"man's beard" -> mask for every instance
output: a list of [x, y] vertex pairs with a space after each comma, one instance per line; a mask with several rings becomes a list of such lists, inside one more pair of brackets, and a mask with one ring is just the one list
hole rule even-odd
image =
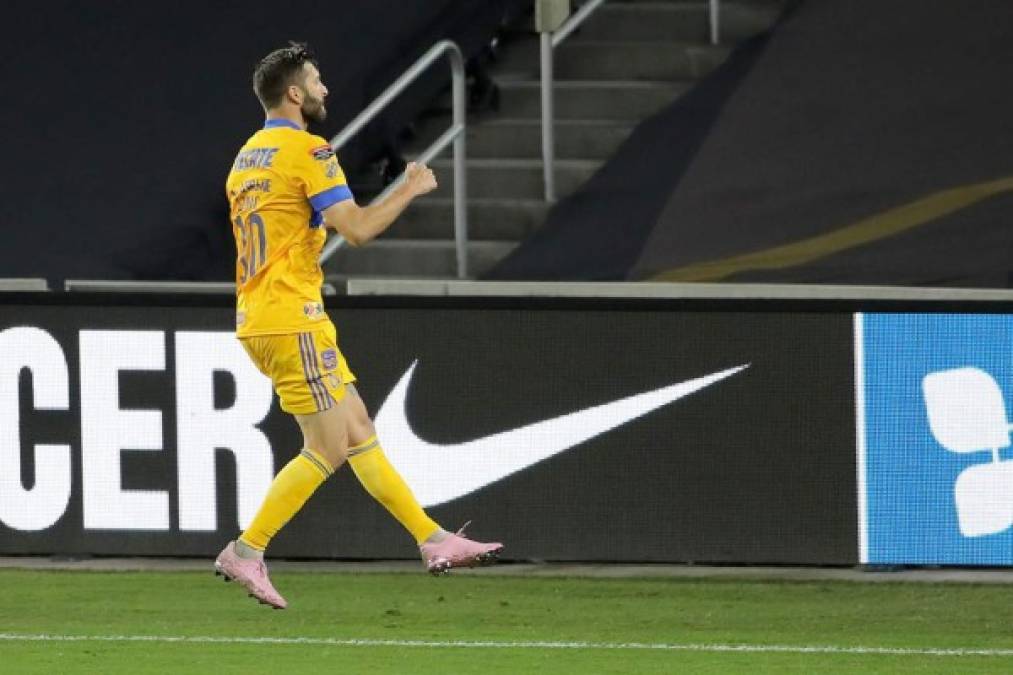
[[301, 111], [304, 118], [311, 123], [320, 124], [325, 121], [327, 114], [323, 101], [319, 99], [307, 99], [301, 107]]

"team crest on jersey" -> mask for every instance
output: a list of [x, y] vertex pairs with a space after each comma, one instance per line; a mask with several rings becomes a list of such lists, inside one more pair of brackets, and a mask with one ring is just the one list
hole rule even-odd
[[334, 150], [332, 149], [330, 145], [323, 145], [313, 148], [309, 151], [313, 158], [319, 161], [326, 162], [335, 156]]
[[311, 303], [313, 302], [304, 304], [304, 313], [310, 320], [317, 320], [325, 317], [323, 303]]
[[337, 366], [337, 354], [335, 349], [329, 349], [321, 352], [321, 358], [324, 369], [329, 371], [334, 370]]
[[242, 311], [236, 313], [236, 323], [237, 327], [241, 326], [245, 323], [246, 317], [246, 313]]

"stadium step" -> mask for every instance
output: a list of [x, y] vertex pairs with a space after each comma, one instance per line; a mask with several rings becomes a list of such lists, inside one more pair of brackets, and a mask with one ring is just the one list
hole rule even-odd
[[[620, 120], [630, 122], [636, 122], [674, 101], [692, 86], [692, 81], [670, 81], [588, 80], [556, 80], [554, 88], [555, 115], [557, 120], [578, 119]], [[504, 117], [515, 118], [540, 119], [541, 111], [540, 82], [536, 80], [503, 78], [499, 80], [500, 98], [499, 114]], [[437, 108], [445, 112], [450, 112], [450, 98], [447, 94]]]
[[[606, 3], [555, 51], [554, 103], [557, 198], [566, 197], [587, 181], [646, 117], [672, 103], [726, 59], [733, 44], [767, 28], [776, 19], [784, 0], [721, 0], [722, 45], [710, 45], [709, 6], [705, 0], [614, 0]], [[466, 139], [470, 276], [480, 276], [544, 223], [551, 205], [544, 201], [542, 157], [539, 40], [528, 18], [503, 32], [488, 72], [498, 89], [498, 104], [469, 112]], [[361, 249], [344, 248], [325, 266], [329, 282], [357, 276], [376, 278], [454, 278], [456, 274], [452, 162], [449, 148], [430, 163], [440, 183], [440, 191], [416, 201], [380, 239]], [[402, 148], [405, 158], [415, 157], [450, 126], [451, 99], [448, 91], [412, 127], [412, 140]], [[362, 185], [362, 196], [379, 191], [380, 185]]]
[[[541, 152], [541, 122], [535, 119], [504, 118], [470, 123], [467, 132], [466, 154], [470, 158], [538, 158]], [[607, 159], [631, 132], [634, 125], [627, 121], [605, 120], [559, 120], [555, 126], [555, 155], [561, 159]], [[418, 139], [406, 147], [406, 156], [415, 158], [435, 138], [450, 126], [450, 115], [432, 115], [418, 124]], [[440, 156], [449, 157], [451, 152], [449, 148]]]
[[[328, 279], [333, 274], [344, 276], [389, 276], [394, 272], [421, 278], [453, 278], [457, 276], [456, 248], [453, 240], [435, 240], [389, 239], [385, 238], [371, 242], [368, 246], [357, 248], [346, 246], [341, 247], [328, 262]], [[517, 246], [517, 241], [485, 241], [473, 240], [468, 243], [469, 276], [482, 275]]]
[[[728, 47], [657, 41], [641, 41], [627, 42], [611, 40], [604, 41], [575, 40], [563, 42], [554, 52], [554, 76], [560, 80], [635, 80], [660, 81], [690, 80], [705, 76], [727, 58], [729, 51]], [[498, 65], [500, 77], [535, 80], [540, 79], [540, 50], [535, 42], [508, 51]]]
[[[518, 199], [527, 200], [540, 198], [544, 193], [543, 165], [541, 159], [469, 159], [467, 171], [467, 193], [469, 199]], [[555, 174], [559, 196], [569, 195], [589, 178], [602, 164], [596, 160], [558, 160], [555, 165]], [[441, 194], [447, 197], [453, 197], [453, 161], [448, 159], [436, 159], [431, 165], [441, 186]]]
[[[704, 1], [692, 2], [681, 0], [614, 0], [604, 4], [581, 26], [572, 34], [568, 41], [591, 40], [632, 41], [680, 41], [705, 43], [710, 41], [710, 14], [709, 3]], [[782, 3], [759, 0], [746, 1], [722, 0], [720, 4], [720, 34], [722, 44], [733, 44], [761, 32], [770, 26], [777, 17]], [[523, 32], [534, 32], [533, 18], [517, 26]]]
[[[543, 221], [550, 205], [539, 199], [532, 200], [479, 198], [468, 200], [467, 216], [469, 237], [477, 240], [518, 241], [532, 233]], [[420, 200], [413, 204], [383, 237], [390, 239], [454, 239], [454, 203], [452, 198], [438, 197], [428, 197]]]

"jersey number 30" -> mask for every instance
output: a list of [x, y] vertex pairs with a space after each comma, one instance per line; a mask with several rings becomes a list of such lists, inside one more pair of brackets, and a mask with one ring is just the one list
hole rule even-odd
[[248, 214], [245, 224], [242, 216], [236, 216], [235, 223], [240, 234], [240, 246], [238, 263], [240, 270], [240, 284], [244, 283], [249, 279], [253, 277], [266, 261], [267, 245], [266, 227], [262, 218], [256, 212]]

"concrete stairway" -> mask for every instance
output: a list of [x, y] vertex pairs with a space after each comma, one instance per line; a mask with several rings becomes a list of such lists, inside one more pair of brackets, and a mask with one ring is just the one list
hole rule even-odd
[[[614, 0], [606, 3], [555, 51], [556, 175], [558, 198], [567, 197], [601, 166], [640, 121], [677, 98], [726, 58], [731, 45], [768, 27], [775, 20], [781, 4], [778, 0], [723, 0], [722, 5], [722, 45], [710, 46], [708, 4], [703, 1], [647, 0]], [[541, 147], [538, 37], [530, 24], [515, 27], [505, 35], [492, 74], [500, 89], [499, 110], [469, 116], [467, 135], [469, 247], [469, 276], [476, 277], [487, 271], [544, 222], [549, 206], [543, 199]], [[417, 201], [383, 237], [360, 249], [342, 248], [325, 266], [329, 281], [339, 282], [349, 277], [455, 278], [452, 162], [448, 152], [432, 162], [441, 189]], [[449, 96], [418, 122], [417, 140], [407, 150], [412, 157], [449, 126]]]

